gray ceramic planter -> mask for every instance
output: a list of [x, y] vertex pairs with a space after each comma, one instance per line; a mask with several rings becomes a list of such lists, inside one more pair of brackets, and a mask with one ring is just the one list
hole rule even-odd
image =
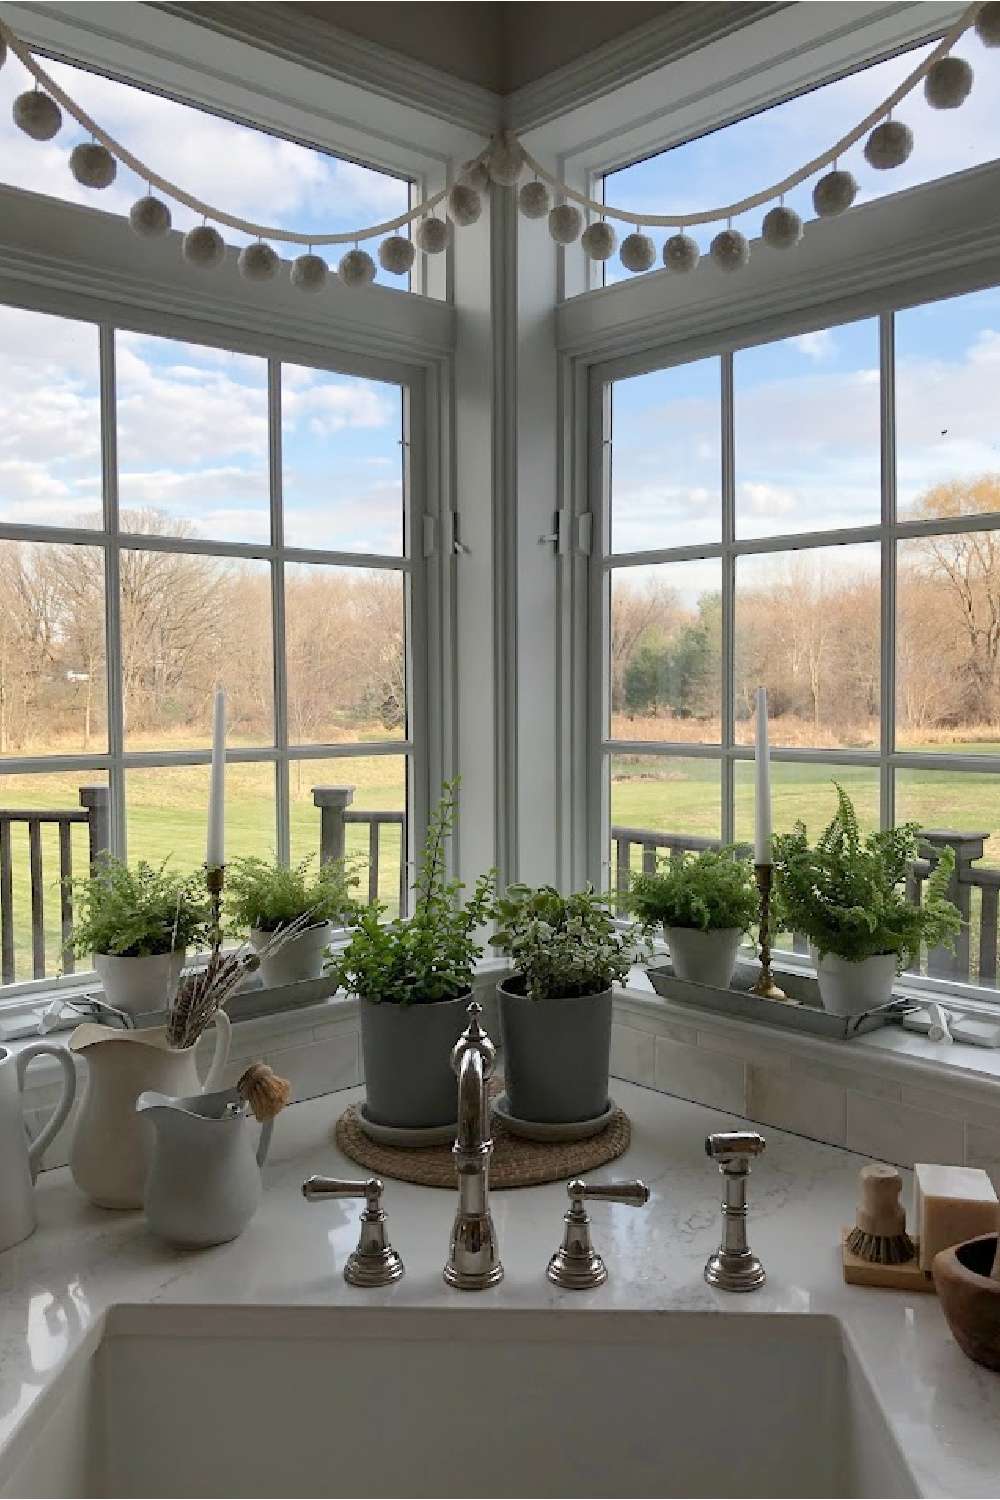
[[457, 1077], [450, 1065], [450, 1053], [468, 1022], [467, 1008], [471, 998], [471, 990], [455, 1000], [405, 1006], [359, 999], [363, 1061], [367, 1096], [366, 1107], [369, 1117], [377, 1124], [405, 1128], [425, 1128], [457, 1122]]
[[522, 982], [516, 976], [498, 985], [500, 1030], [504, 1056], [505, 1080], [509, 1111], [517, 1118], [540, 1123], [566, 1123], [592, 1119], [604, 1112], [607, 1107], [612, 1015], [612, 989], [581, 998], [557, 998], [535, 1001], [518, 992]]

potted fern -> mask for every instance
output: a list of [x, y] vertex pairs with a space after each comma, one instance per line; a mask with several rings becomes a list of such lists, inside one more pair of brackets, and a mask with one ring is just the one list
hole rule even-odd
[[862, 837], [853, 803], [837, 783], [838, 810], [814, 846], [809, 844], [805, 825], [799, 821], [792, 833], [774, 837], [775, 886], [777, 895], [776, 925], [807, 936], [815, 953], [820, 993], [825, 1008], [839, 1015], [858, 1014], [889, 1002], [894, 975], [920, 956], [921, 946], [951, 945], [961, 926], [960, 913], [945, 895], [954, 867], [954, 851], [943, 850], [924, 886], [921, 906], [906, 899], [905, 884], [908, 868], [920, 854], [919, 825], [910, 823]]
[[718, 850], [681, 851], [658, 863], [654, 872], [633, 874], [628, 904], [647, 932], [662, 925], [675, 975], [681, 980], [727, 989], [733, 976], [740, 941], [757, 920], [758, 900], [751, 861], [731, 845]]
[[636, 934], [617, 927], [612, 896], [590, 890], [563, 896], [550, 885], [534, 888], [518, 883], [510, 887], [496, 905], [497, 930], [490, 943], [511, 957], [516, 972], [498, 985], [501, 1042], [504, 1049], [507, 1109], [514, 1118], [541, 1124], [568, 1124], [595, 1119], [607, 1112], [613, 982], [625, 982], [632, 960]]
[[[250, 856], [234, 859], [227, 871], [226, 910], [231, 923], [239, 932], [248, 932], [252, 946], [261, 955], [260, 974], [264, 986], [275, 987], [318, 978], [322, 971], [325, 952], [335, 926], [348, 926], [358, 910], [351, 892], [359, 877], [348, 872], [343, 861], [328, 861], [312, 874], [312, 855], [294, 866]], [[300, 925], [307, 923], [297, 935], [275, 947], [273, 936], [294, 924]]]
[[440, 805], [429, 821], [426, 842], [418, 864], [412, 916], [384, 922], [385, 906], [377, 901], [363, 909], [350, 942], [327, 966], [337, 983], [358, 998], [366, 1094], [363, 1118], [372, 1124], [410, 1130], [425, 1130], [454, 1124], [457, 1119], [457, 1084], [449, 1054], [465, 1027], [475, 966], [482, 949], [474, 934], [491, 918], [494, 873], [480, 877], [469, 900], [462, 901], [463, 883], [446, 877], [446, 851], [456, 812], [458, 779], [444, 785]]
[[133, 868], [110, 853], [103, 853], [95, 862], [89, 875], [71, 882], [75, 915], [69, 945], [76, 958], [91, 956], [108, 1004], [131, 1017], [165, 1011], [176, 992], [188, 947], [204, 945], [208, 940], [209, 905], [200, 871], [185, 875], [167, 870], [168, 859], [156, 866], [140, 860]]

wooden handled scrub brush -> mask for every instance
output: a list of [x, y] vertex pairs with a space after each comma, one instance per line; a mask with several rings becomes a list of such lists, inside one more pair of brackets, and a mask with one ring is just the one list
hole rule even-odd
[[901, 1174], [897, 1168], [883, 1164], [869, 1164], [862, 1168], [859, 1176], [860, 1196], [854, 1228], [843, 1232], [843, 1269], [845, 1281], [863, 1285], [933, 1291], [933, 1280], [920, 1268], [916, 1243], [906, 1232], [905, 1210], [899, 1200], [902, 1184]]

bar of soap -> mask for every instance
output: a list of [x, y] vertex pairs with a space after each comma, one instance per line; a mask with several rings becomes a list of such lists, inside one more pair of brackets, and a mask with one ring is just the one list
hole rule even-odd
[[919, 1263], [922, 1270], [930, 1270], [933, 1259], [939, 1251], [980, 1235], [995, 1232], [1000, 1226], [1000, 1205], [988, 1174], [984, 1170], [965, 1167], [917, 1163], [914, 1168], [914, 1199], [913, 1232], [920, 1240]]

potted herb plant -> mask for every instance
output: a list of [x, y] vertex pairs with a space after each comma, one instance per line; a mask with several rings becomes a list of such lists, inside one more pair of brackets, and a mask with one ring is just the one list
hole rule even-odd
[[209, 906], [200, 871], [184, 875], [167, 869], [168, 859], [156, 867], [143, 860], [132, 867], [108, 852], [99, 856], [89, 875], [71, 883], [75, 915], [69, 944], [75, 956], [82, 958], [91, 955], [109, 1005], [131, 1016], [165, 1011], [176, 991], [188, 947], [205, 944], [208, 939]]
[[733, 976], [739, 943], [757, 920], [758, 900], [751, 861], [731, 845], [717, 850], [681, 851], [658, 863], [655, 872], [634, 874], [628, 902], [647, 932], [662, 925], [675, 975], [682, 980], [727, 989]]
[[635, 933], [616, 926], [612, 896], [590, 890], [565, 896], [549, 885], [536, 888], [516, 883], [496, 904], [497, 931], [489, 942], [511, 957], [516, 972], [498, 985], [501, 1042], [504, 1049], [507, 1102], [510, 1114], [520, 1120], [547, 1124], [566, 1124], [598, 1118], [607, 1109], [612, 1012], [612, 984], [626, 980], [635, 946]]
[[815, 952], [820, 993], [825, 1008], [841, 1016], [861, 1013], [889, 1001], [894, 975], [920, 956], [921, 946], [951, 945], [961, 925], [960, 913], [945, 895], [954, 866], [954, 851], [943, 850], [924, 886], [921, 906], [906, 899], [905, 882], [908, 868], [920, 852], [919, 825], [909, 823], [861, 837], [853, 803], [837, 783], [838, 810], [814, 846], [809, 844], [805, 824], [798, 822], [793, 833], [774, 837], [775, 888], [778, 900], [775, 925], [807, 936]]
[[426, 842], [417, 868], [412, 916], [384, 922], [385, 906], [377, 901], [363, 909], [348, 945], [327, 966], [340, 985], [359, 999], [367, 1116], [374, 1124], [409, 1129], [427, 1129], [451, 1124], [457, 1120], [457, 1083], [449, 1054], [465, 1027], [475, 966], [482, 950], [474, 934], [491, 918], [494, 873], [480, 877], [469, 900], [462, 902], [463, 883], [446, 877], [446, 848], [455, 817], [458, 779], [444, 785], [440, 805], [429, 821]]
[[[229, 919], [240, 932], [249, 932], [252, 947], [261, 954], [260, 976], [265, 986], [275, 987], [318, 978], [322, 971], [324, 956], [335, 925], [348, 926], [357, 914], [357, 905], [350, 891], [359, 883], [357, 875], [348, 873], [344, 861], [328, 861], [311, 873], [312, 855], [294, 866], [246, 855], [231, 862], [226, 874], [226, 906]], [[308, 918], [308, 922], [296, 937], [276, 947], [271, 941], [275, 934]]]

